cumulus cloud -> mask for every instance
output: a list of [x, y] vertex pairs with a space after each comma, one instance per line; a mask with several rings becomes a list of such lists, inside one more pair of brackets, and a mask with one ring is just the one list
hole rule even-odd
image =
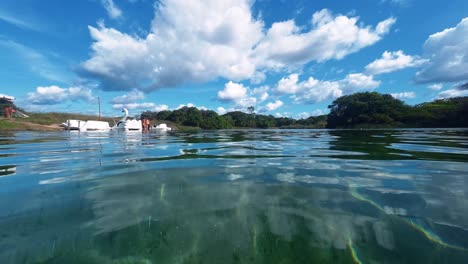
[[329, 110], [327, 109], [316, 109], [311, 112], [312, 113], [303, 112], [298, 114], [297, 117], [301, 119], [307, 119], [309, 117], [314, 116], [318, 116], [323, 115], [329, 112]]
[[265, 109], [267, 111], [272, 111], [277, 109], [281, 107], [282, 105], [283, 107], [283, 102], [279, 100], [274, 101], [276, 102], [270, 102], [266, 104]]
[[439, 90], [443, 88], [443, 85], [440, 83], [436, 83], [438, 84], [433, 84], [428, 86], [428, 88], [435, 91]]
[[252, 91], [252, 95], [258, 97], [258, 102], [262, 102], [269, 98], [269, 94], [268, 92], [270, 88], [267, 86], [261, 86], [263, 87], [254, 88]]
[[340, 87], [340, 83], [336, 81], [321, 81], [317, 80], [312, 77], [310, 77], [307, 81], [301, 84], [305, 89], [301, 92], [293, 96], [295, 103], [315, 103], [320, 102], [325, 100], [334, 99], [339, 97], [343, 95], [343, 91]]
[[315, 103], [330, 99], [334, 99], [346, 94], [364, 90], [371, 90], [376, 88], [380, 85], [380, 81], [373, 80], [373, 76], [369, 76], [361, 73], [348, 74], [344, 79], [335, 81], [324, 81], [318, 80], [313, 77], [309, 77], [306, 81], [299, 81], [299, 75], [295, 73], [280, 80], [277, 85], [275, 91], [280, 94], [292, 94], [295, 102], [298, 103]]
[[421, 70], [417, 72], [415, 77], [416, 81], [421, 83], [436, 82], [451, 82], [464, 81], [468, 80], [468, 37], [468, 18], [464, 18], [459, 24], [452, 28], [449, 28], [429, 36], [424, 45], [424, 56], [429, 59], [429, 62], [424, 65]]
[[156, 105], [153, 110], [153, 111], [158, 112], [169, 110], [169, 107], [167, 105], [163, 104], [161, 105]]
[[292, 117], [292, 113], [288, 112], [281, 112], [283, 113], [278, 112], [274, 114], [274, 116], [279, 118], [283, 117], [290, 118]]
[[130, 92], [121, 96], [120, 96], [113, 98], [111, 102], [114, 104], [121, 104], [132, 103], [145, 98], [144, 93], [140, 91], [136, 90], [134, 90]]
[[437, 99], [449, 98], [453, 97], [457, 97], [468, 96], [468, 90], [450, 89], [448, 90], [443, 91], [438, 94]]
[[397, 99], [409, 99], [417, 97], [415, 96], [417, 95], [413, 92], [401, 92], [399, 93], [391, 93], [391, 96]]
[[[299, 74], [294, 73], [286, 77], [281, 78], [277, 85], [276, 90], [276, 92], [283, 94], [294, 94], [298, 92], [301, 88], [301, 87], [298, 83], [299, 78]], [[313, 78], [310, 80], [314, 81]]]
[[329, 109], [317, 109], [313, 111], [312, 111], [311, 115], [313, 116], [317, 116], [327, 114], [329, 111]]
[[109, 16], [110, 17], [114, 19], [117, 18], [121, 17], [122, 13], [122, 11], [117, 7], [113, 1], [114, 0], [101, 0], [101, 3], [106, 10]]
[[324, 9], [313, 14], [311, 21], [311, 27], [309, 31], [303, 31], [304, 27], [299, 26], [292, 20], [273, 23], [272, 27], [268, 30], [265, 36], [255, 49], [257, 64], [265, 67], [272, 68], [284, 67], [294, 64], [303, 64], [313, 61], [321, 62], [332, 59], [340, 59], [365, 47], [372, 45], [381, 39], [383, 35], [387, 33], [392, 25], [396, 22], [396, 19], [390, 18], [379, 23], [374, 30], [371, 26], [361, 26], [357, 24], [359, 18], [332, 14], [329, 10]]
[[99, 80], [103, 90], [131, 90], [135, 88], [145, 91], [150, 91], [163, 87], [172, 87], [185, 83], [209, 81], [220, 77], [235, 81], [250, 79], [253, 84], [261, 83], [266, 77], [268, 71], [288, 68], [292, 65], [300, 66], [311, 61], [321, 62], [332, 59], [340, 59], [347, 55], [378, 42], [396, 21], [393, 17], [379, 23], [374, 27], [358, 23], [358, 18], [341, 15], [335, 15], [325, 9], [312, 15], [310, 25], [298, 25], [292, 20], [274, 23], [270, 28], [265, 28], [264, 23], [260, 18], [253, 18], [251, 9], [252, 1], [246, 0], [195, 1], [173, 0], [163, 0], [155, 5], [155, 13], [149, 34], [143, 38], [132, 36], [102, 25], [98, 27], [89, 27], [91, 36], [94, 41], [91, 47], [92, 55], [88, 60], [82, 63], [81, 74]]
[[356, 73], [352, 74], [348, 74], [345, 78], [344, 80], [340, 81], [341, 88], [345, 94], [352, 93], [357, 91], [366, 90], [371, 90], [378, 87], [380, 85], [380, 81], [375, 80], [374, 81], [373, 76], [366, 75], [361, 73]]
[[158, 108], [159, 106], [158, 107], [155, 103], [147, 102], [137, 102], [144, 99], [145, 97], [143, 92], [137, 90], [133, 90], [123, 95], [115, 97], [111, 100], [113, 110], [114, 109], [120, 109], [125, 108], [130, 109], [149, 110], [153, 110]]
[[222, 115], [228, 112], [227, 111], [224, 107], [218, 107], [216, 111], [219, 115]]
[[247, 88], [240, 84], [231, 81], [227, 83], [226, 82], [224, 90], [218, 92], [218, 99], [228, 101], [234, 101], [243, 98], [247, 96]]
[[386, 51], [382, 54], [382, 58], [376, 60], [366, 66], [365, 68], [368, 73], [373, 75], [391, 72], [410, 67], [414, 67], [419, 66], [425, 62], [425, 60], [412, 56], [404, 54], [402, 50], [400, 50], [393, 52]]
[[92, 44], [91, 48], [94, 53], [93, 57], [82, 64], [82, 73], [87, 76], [96, 78], [101, 81], [101, 89], [112, 91], [127, 90], [131, 90], [139, 86], [139, 82], [149, 81], [151, 78], [151, 69], [148, 54], [149, 56], [148, 48], [144, 40], [136, 38], [120, 32], [116, 30], [103, 27], [97, 28], [89, 26], [91, 36], [96, 42]]
[[468, 96], [468, 83], [463, 83], [465, 84], [458, 85], [451, 89], [440, 92], [437, 96], [437, 99], [449, 98], [453, 97], [457, 97]]
[[114, 109], [121, 109], [126, 108], [132, 110], [136, 109], [141, 110], [151, 110], [156, 108], [157, 107], [155, 103], [148, 102], [144, 102], [142, 103], [129, 103], [113, 104], [112, 107]]
[[28, 103], [35, 105], [53, 105], [63, 103], [69, 101], [78, 101], [91, 102], [95, 100], [95, 98], [92, 94], [92, 92], [90, 89], [82, 87], [61, 88], [57, 86], [53, 85], [46, 87], [37, 87], [35, 92], [31, 92], [27, 94], [27, 99]]
[[184, 107], [190, 107], [188, 108], [194, 107], [198, 109], [199, 110], [208, 110], [208, 108], [204, 106], [196, 106], [196, 105], [192, 103], [189, 103], [185, 104], [181, 104], [177, 107], [175, 108], [176, 110], [180, 109]]
[[310, 114], [306, 112], [303, 112], [298, 114], [298, 118], [303, 119], [305, 119], [311, 116]]
[[186, 103], [188, 104], [181, 104], [176, 108], [177, 110], [182, 108], [185, 107], [190, 107], [188, 108], [193, 107], [195, 107], [195, 104], [191, 103]]
[[208, 81], [219, 77], [223, 77], [233, 80], [238, 80], [254, 76], [255, 66], [251, 61], [252, 48], [262, 37], [262, 22], [253, 19], [250, 9], [250, 1], [242, 0], [198, 1], [164, 0], [157, 4], [150, 33], [143, 39], [136, 38], [112, 29], [103, 27], [99, 28], [90, 27], [91, 36], [95, 41], [92, 46], [93, 54], [89, 60], [83, 63], [83, 74], [100, 80], [103, 88], [109, 90], [126, 90], [136, 87], [142, 89], [151, 90], [159, 88], [176, 86], [182, 83]]
[[[225, 102], [231, 102], [235, 104], [235, 106], [242, 109], [256, 104], [257, 100], [249, 90], [248, 87], [244, 87], [243, 84], [235, 83], [231, 81], [226, 83], [224, 89], [218, 92], [218, 99]], [[260, 90], [256, 90], [256, 95], [260, 95], [260, 97], [264, 96]]]

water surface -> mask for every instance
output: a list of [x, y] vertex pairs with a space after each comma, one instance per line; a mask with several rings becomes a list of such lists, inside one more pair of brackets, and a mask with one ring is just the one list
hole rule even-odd
[[0, 263], [468, 263], [468, 130], [421, 129], [413, 130], [334, 131], [330, 130], [246, 130], [206, 131], [195, 133], [142, 134], [106, 133], [46, 133], [26, 132], [0, 133]]

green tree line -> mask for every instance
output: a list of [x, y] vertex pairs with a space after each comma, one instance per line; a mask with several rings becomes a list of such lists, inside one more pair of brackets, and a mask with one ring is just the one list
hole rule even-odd
[[211, 110], [201, 110], [194, 107], [184, 107], [174, 111], [167, 110], [158, 112], [146, 111], [141, 114], [141, 118], [148, 118], [152, 120], [165, 121], [169, 121], [177, 124], [177, 125], [197, 127], [204, 129], [218, 129], [241, 128], [324, 128], [326, 124], [326, 115], [315, 117], [310, 117], [306, 119], [296, 120], [291, 118], [283, 117], [278, 118], [271, 115], [254, 114], [252, 110], [250, 114], [239, 111], [230, 112], [223, 115], [219, 115], [215, 112]]
[[286, 117], [276, 117], [268, 115], [255, 114], [252, 107], [247, 114], [240, 111], [230, 112], [220, 116], [216, 112], [209, 110], [201, 110], [194, 107], [184, 107], [177, 110], [154, 112], [149, 111], [143, 112], [141, 116], [154, 120], [163, 121], [170, 121], [178, 125], [196, 127], [207, 129], [252, 128], [353, 128], [392, 127], [468, 127], [468, 97], [460, 97], [445, 99], [441, 99], [412, 106], [406, 104], [402, 101], [393, 97], [389, 94], [382, 94], [375, 92], [362, 92], [340, 97], [329, 105], [330, 113], [326, 115], [316, 116], [298, 120]]
[[394, 98], [388, 94], [382, 94], [375, 92], [362, 92], [340, 97], [328, 106], [330, 110], [327, 120], [327, 128], [345, 128], [368, 127], [468, 127], [468, 97], [461, 97], [441, 99], [412, 106], [406, 104], [402, 101]]

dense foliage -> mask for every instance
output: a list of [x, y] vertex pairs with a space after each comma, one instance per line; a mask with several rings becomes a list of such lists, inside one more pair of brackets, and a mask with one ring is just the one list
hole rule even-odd
[[411, 106], [405, 104], [400, 100], [394, 98], [388, 94], [380, 94], [376, 92], [364, 92], [345, 96], [338, 98], [329, 106], [330, 112], [328, 116], [327, 123], [328, 128], [378, 127], [464, 127], [468, 127], [468, 97], [463, 97], [437, 100], [432, 102]]
[[167, 110], [165, 111], [155, 112], [147, 111], [142, 113], [142, 118], [148, 118], [152, 120], [165, 121], [169, 121], [184, 126], [188, 126], [199, 127], [203, 129], [217, 129], [240, 128], [304, 128], [308, 127], [310, 128], [325, 127], [326, 120], [326, 116], [312, 117], [305, 119], [297, 120], [285, 117], [277, 118], [271, 115], [263, 115], [255, 114], [252, 109], [249, 110], [250, 114], [239, 111], [230, 112], [223, 115], [219, 115], [215, 112], [210, 110], [200, 110], [194, 107], [184, 107], [177, 110], [171, 111]]
[[411, 108], [411, 109], [405, 117], [405, 123], [415, 127], [468, 127], [468, 97], [455, 97], [457, 98], [442, 99], [431, 102], [419, 104]]

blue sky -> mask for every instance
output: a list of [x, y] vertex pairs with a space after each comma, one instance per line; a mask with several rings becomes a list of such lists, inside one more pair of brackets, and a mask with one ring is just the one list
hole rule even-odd
[[326, 1], [220, 0], [193, 1], [185, 0], [92, 0], [72, 1], [2, 0], [0, 4], [0, 94], [15, 96], [17, 105], [31, 111], [47, 111], [97, 113], [97, 97], [101, 99], [103, 115], [118, 116], [122, 107], [127, 107], [134, 115], [146, 110], [156, 111], [176, 109], [184, 105], [214, 110], [220, 113], [236, 110], [244, 111], [252, 104], [259, 113], [298, 118], [326, 113], [328, 105], [339, 96], [364, 91], [387, 92], [411, 105], [439, 98], [468, 95], [461, 85], [468, 81], [468, 2], [464, 0], [439, 1], [395, 0]]

